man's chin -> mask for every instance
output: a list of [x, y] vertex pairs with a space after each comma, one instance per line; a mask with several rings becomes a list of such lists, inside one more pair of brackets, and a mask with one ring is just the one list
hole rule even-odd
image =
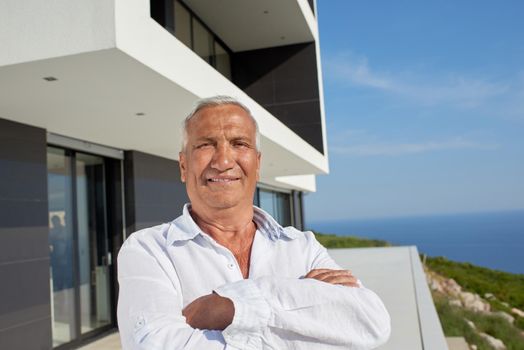
[[241, 198], [232, 198], [227, 196], [221, 195], [217, 195], [219, 196], [212, 196], [208, 197], [206, 201], [208, 206], [217, 209], [227, 209], [235, 207], [237, 207], [243, 204], [243, 202]]
[[210, 203], [207, 204], [211, 207], [217, 209], [223, 209], [223, 210], [232, 208], [237, 207], [240, 205], [239, 201], [214, 201]]

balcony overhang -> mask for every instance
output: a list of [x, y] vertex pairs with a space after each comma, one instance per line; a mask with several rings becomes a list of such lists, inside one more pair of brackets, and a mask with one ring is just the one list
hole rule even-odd
[[[0, 117], [44, 128], [52, 133], [125, 150], [133, 149], [174, 160], [178, 159], [181, 123], [197, 98], [220, 94], [236, 96], [249, 107], [259, 124], [261, 134], [262, 168], [262, 182], [275, 183], [275, 177], [328, 173], [327, 157], [321, 154], [156, 23], [149, 15], [149, 0], [117, 0], [109, 6], [106, 0], [90, 1], [61, 3], [61, 12], [51, 6], [43, 7], [35, 18], [24, 18], [24, 23], [54, 18], [54, 27], [28, 31], [19, 37], [25, 24], [11, 23], [11, 33], [3, 33], [1, 38], [7, 50], [0, 54]], [[75, 37], [64, 37], [61, 43], [57, 43], [58, 33], [75, 33]], [[25, 2], [11, 1], [10, 8], [27, 7]], [[0, 20], [11, 15], [0, 7]], [[28, 43], [39, 43], [27, 50]], [[285, 182], [280, 182], [283, 187], [293, 187]], [[78, 16], [72, 16], [69, 12], [78, 11]], [[46, 81], [46, 77], [53, 77], [58, 80]]]
[[316, 41], [317, 35], [317, 26], [312, 10], [306, 0], [290, 0], [286, 1], [278, 0], [251, 1], [235, 0], [209, 1], [205, 0], [183, 0], [233, 51], [242, 51]]

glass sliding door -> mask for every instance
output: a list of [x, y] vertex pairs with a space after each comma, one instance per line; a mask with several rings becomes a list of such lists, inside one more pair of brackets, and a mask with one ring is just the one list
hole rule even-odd
[[85, 154], [76, 153], [76, 187], [78, 227], [79, 277], [81, 325], [81, 332], [85, 333], [110, 323], [109, 286], [109, 256], [107, 235], [104, 170], [104, 158]]
[[69, 342], [77, 337], [77, 318], [75, 304], [75, 296], [74, 251], [74, 224], [73, 205], [71, 156], [61, 149], [49, 147], [47, 156], [48, 176], [49, 234], [50, 262], [51, 311], [52, 319], [53, 347]]
[[49, 238], [51, 267], [52, 315], [53, 347], [66, 343], [77, 342], [89, 333], [111, 324], [112, 311], [110, 298], [111, 288], [110, 270], [111, 258], [108, 239], [105, 167], [105, 159], [101, 157], [48, 146], [48, 188], [50, 233]]

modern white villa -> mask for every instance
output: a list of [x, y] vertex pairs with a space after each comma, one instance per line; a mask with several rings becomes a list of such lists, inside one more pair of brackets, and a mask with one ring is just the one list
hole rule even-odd
[[[316, 190], [316, 176], [329, 173], [317, 22], [314, 0], [52, 0], [1, 0], [0, 5], [0, 280], [0, 349], [74, 349], [116, 330], [116, 255], [125, 237], [138, 229], [169, 221], [179, 215], [187, 197], [178, 169], [181, 123], [197, 99], [219, 94], [235, 96], [250, 108], [259, 125], [261, 135], [262, 169], [254, 203], [273, 215], [282, 224], [304, 229], [303, 195]], [[394, 347], [398, 349], [438, 349], [423, 343], [424, 313], [414, 301], [409, 325], [418, 323], [419, 347]], [[438, 319], [431, 318], [431, 327], [440, 327]]]

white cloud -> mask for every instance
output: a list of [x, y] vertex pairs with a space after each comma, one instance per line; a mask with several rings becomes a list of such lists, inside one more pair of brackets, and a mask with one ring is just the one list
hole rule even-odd
[[477, 149], [490, 150], [497, 149], [499, 145], [489, 144], [484, 144], [471, 141], [459, 137], [457, 138], [445, 141], [431, 141], [419, 143], [367, 143], [355, 145], [341, 146], [334, 145], [329, 148], [330, 152], [338, 154], [353, 156], [396, 156], [416, 154], [439, 151], [462, 149]]
[[506, 84], [494, 83], [482, 79], [465, 77], [455, 74], [443, 76], [413, 74], [413, 72], [404, 72], [395, 74], [377, 71], [371, 68], [366, 57], [357, 57], [351, 54], [342, 54], [335, 57], [324, 59], [327, 76], [333, 79], [340, 80], [356, 86], [366, 87], [376, 89], [403, 97], [410, 100], [427, 105], [446, 104], [453, 104], [468, 107], [475, 107], [490, 98], [505, 94], [509, 88]]

